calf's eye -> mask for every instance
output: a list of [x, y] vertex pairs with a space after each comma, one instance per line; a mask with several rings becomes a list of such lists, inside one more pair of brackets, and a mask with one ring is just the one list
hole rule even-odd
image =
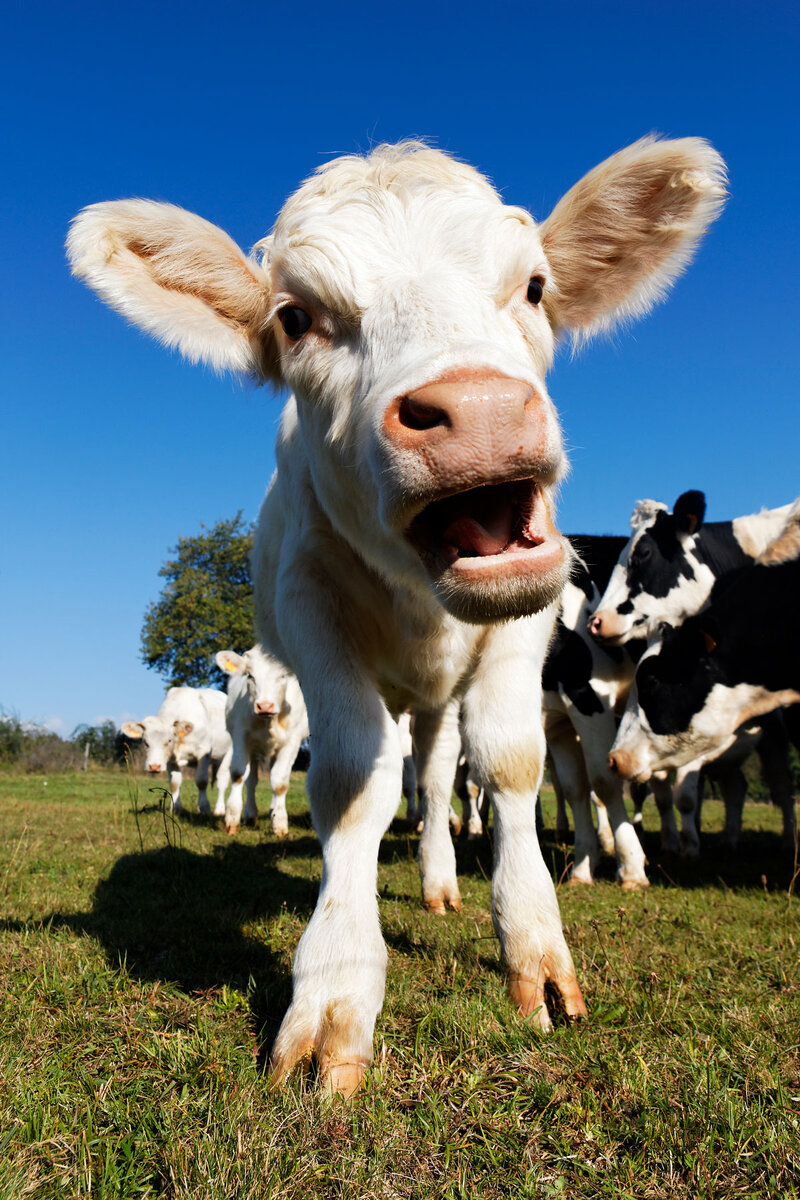
[[312, 323], [312, 317], [302, 309], [296, 306], [287, 306], [279, 311], [278, 316], [286, 335], [290, 340], [297, 341], [308, 331]]
[[538, 277], [532, 277], [529, 282], [527, 292], [527, 299], [533, 306], [538, 305], [542, 298], [544, 285], [543, 280]]

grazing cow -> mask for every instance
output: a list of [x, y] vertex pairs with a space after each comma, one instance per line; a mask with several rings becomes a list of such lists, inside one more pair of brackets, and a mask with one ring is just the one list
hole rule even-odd
[[[781, 533], [790, 512], [790, 505], [721, 522], [704, 523], [706, 500], [701, 491], [688, 491], [678, 497], [671, 514], [665, 505], [651, 500], [641, 501], [635, 507], [631, 518], [632, 534], [622, 551], [604, 594], [589, 622], [590, 633], [604, 646], [620, 646], [633, 637], [654, 634], [662, 621], [674, 626], [703, 607], [716, 581], [749, 564]], [[785, 838], [793, 838], [793, 804], [787, 782], [789, 774], [786, 742], [772, 736], [755, 740], [766, 778], [771, 780], [773, 800], [783, 813]], [[742, 777], [734, 760], [741, 760], [741, 751], [733, 752], [712, 772], [719, 781], [726, 804], [726, 823], [732, 846], [738, 837], [742, 799]], [[691, 796], [696, 794], [696, 774], [702, 764], [694, 764], [687, 780], [680, 780], [677, 799], [682, 812], [691, 816]], [[690, 821], [685, 824], [684, 845], [691, 854], [695, 850]]]
[[675, 628], [664, 624], [637, 666], [636, 682], [610, 758], [612, 767], [629, 778], [642, 778], [656, 768], [679, 767], [705, 757], [716, 757], [734, 744], [740, 728], [781, 706], [800, 702], [800, 636], [797, 613], [800, 590], [800, 500], [794, 505], [781, 535], [759, 557], [755, 564], [730, 573], [715, 583], [707, 607]]
[[325, 1087], [350, 1095], [372, 1059], [373, 1028], [384, 993], [386, 960], [376, 901], [377, 850], [400, 793], [402, 759], [395, 716], [414, 709], [418, 777], [428, 802], [421, 848], [424, 899], [439, 910], [460, 903], [447, 815], [460, 744], [459, 709], [469, 764], [494, 809], [493, 917], [516, 1005], [540, 1027], [549, 1029], [546, 984], [572, 1018], [586, 1012], [549, 875], [536, 837], [535, 803], [544, 757], [539, 685], [559, 593], [569, 574], [571, 551], [553, 524], [554, 491], [565, 467], [559, 425], [544, 382], [558, 335], [570, 331], [579, 339], [649, 308], [682, 269], [724, 198], [724, 169], [718, 155], [700, 139], [642, 140], [598, 166], [572, 189], [540, 227], [522, 208], [506, 206], [486, 179], [470, 167], [416, 142], [334, 160], [317, 171], [285, 205], [271, 234], [249, 260], [218, 228], [171, 206], [136, 200], [92, 206], [76, 220], [68, 243], [74, 270], [111, 304], [190, 358], [276, 380], [290, 390], [277, 443], [277, 470], [261, 511], [253, 558], [260, 640], [298, 675], [308, 707], [315, 753], [307, 783], [313, 821], [322, 842], [323, 868], [318, 904], [295, 953], [292, 1001], [272, 1050], [276, 1079], [314, 1055]]
[[214, 815], [222, 815], [225, 810], [225, 792], [229, 784], [232, 746], [225, 724], [226, 694], [213, 689], [182, 686], [169, 689], [157, 715], [145, 717], [142, 722], [125, 722], [121, 731], [130, 738], [143, 738], [147, 749], [146, 770], [154, 775], [166, 770], [169, 774], [173, 813], [182, 812], [180, 793], [183, 767], [195, 765], [195, 780], [198, 790], [198, 812], [209, 815], [211, 811], [207, 793], [210, 769], [214, 774], [218, 792]]
[[[269, 769], [271, 790], [270, 819], [273, 833], [277, 836], [288, 835], [286, 799], [292, 768], [303, 740], [309, 733], [306, 709], [299, 683], [294, 675], [256, 643], [243, 656], [231, 650], [217, 652], [216, 659], [218, 667], [231, 676], [225, 713], [226, 725], [232, 741], [231, 775], [233, 782], [225, 811], [225, 826], [228, 833], [236, 834], [241, 820], [246, 824], [255, 824], [257, 817], [255, 797], [260, 758], [265, 761]], [[247, 787], [247, 800], [242, 814], [242, 787]]]

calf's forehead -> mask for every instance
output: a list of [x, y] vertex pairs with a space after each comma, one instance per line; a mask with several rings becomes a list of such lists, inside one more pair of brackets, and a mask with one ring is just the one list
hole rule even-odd
[[373, 306], [382, 294], [413, 280], [418, 287], [448, 274], [469, 275], [477, 287], [502, 301], [532, 271], [546, 272], [546, 263], [534, 219], [523, 209], [505, 206], [493, 188], [474, 170], [431, 150], [409, 152], [391, 162], [391, 171], [377, 153], [366, 159], [338, 159], [305, 184], [286, 204], [271, 236], [260, 245], [277, 289], [301, 294], [310, 287], [333, 308], [353, 316]]

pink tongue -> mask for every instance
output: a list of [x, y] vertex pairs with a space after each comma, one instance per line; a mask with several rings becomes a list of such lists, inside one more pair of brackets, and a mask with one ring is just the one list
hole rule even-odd
[[488, 556], [502, 553], [510, 541], [512, 516], [510, 506], [493, 515], [485, 525], [468, 516], [458, 517], [449, 524], [443, 534], [443, 543], [455, 546], [461, 554], [471, 554], [479, 556]]

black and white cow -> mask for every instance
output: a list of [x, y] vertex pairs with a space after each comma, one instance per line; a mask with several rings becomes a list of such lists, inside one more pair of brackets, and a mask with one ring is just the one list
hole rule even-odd
[[[627, 540], [623, 537], [578, 535], [569, 537], [577, 556], [570, 583], [563, 592], [559, 616], [543, 673], [543, 713], [549, 765], [561, 815], [565, 800], [572, 809], [575, 828], [574, 864], [571, 881], [591, 884], [601, 848], [617, 855], [619, 880], [627, 891], [647, 886], [644, 853], [624, 804], [622, 780], [609, 768], [608, 757], [633, 678], [636, 653], [644, 644], [636, 642], [625, 648], [604, 647], [589, 637], [587, 621]], [[659, 781], [653, 785], [662, 819], [662, 841], [667, 849], [677, 849], [678, 841], [670, 788]], [[598, 827], [595, 832], [591, 809], [591, 795], [597, 802]]]
[[[675, 626], [704, 607], [716, 582], [749, 565], [782, 533], [793, 507], [789, 505], [720, 522], [704, 523], [706, 504], [704, 492], [693, 490], [679, 495], [671, 513], [664, 504], [651, 500], [639, 501], [631, 516], [632, 535], [623, 549], [603, 595], [588, 624], [592, 636], [605, 647], [623, 645], [633, 637], [654, 636], [663, 621]], [[731, 845], [736, 843], [741, 822], [743, 778], [739, 769], [748, 746], [757, 748], [774, 802], [784, 815], [784, 836], [788, 842], [793, 836], [793, 807], [788, 780], [788, 740], [772, 733], [768, 737], [752, 736], [710, 771], [721, 787], [726, 809], [726, 829]], [[690, 814], [693, 795], [699, 804], [701, 761], [684, 770], [677, 780], [675, 800], [684, 817]], [[699, 848], [690, 821], [684, 821], [681, 844], [684, 851], [694, 855]]]
[[[621, 776], [643, 780], [657, 769], [678, 768], [707, 757], [716, 757], [734, 744], [739, 730], [777, 708], [800, 702], [800, 624], [797, 615], [800, 592], [800, 503], [796, 501], [781, 533], [753, 565], [728, 573], [715, 584], [706, 607], [676, 628], [664, 624], [642, 657], [636, 670], [636, 690], [632, 693], [608, 762]], [[784, 841], [794, 840], [794, 810], [785, 811]], [[798, 741], [797, 709], [786, 714], [793, 740]]]
[[688, 491], [679, 496], [671, 513], [663, 503], [651, 500], [638, 501], [631, 518], [632, 535], [623, 546], [596, 611], [589, 618], [589, 630], [594, 638], [606, 646], [620, 646], [630, 639], [652, 635], [662, 621], [677, 626], [684, 618], [698, 612], [706, 602], [717, 579], [729, 572], [752, 563], [780, 533], [790, 512], [790, 505], [726, 521], [704, 523], [706, 499], [701, 491]]

